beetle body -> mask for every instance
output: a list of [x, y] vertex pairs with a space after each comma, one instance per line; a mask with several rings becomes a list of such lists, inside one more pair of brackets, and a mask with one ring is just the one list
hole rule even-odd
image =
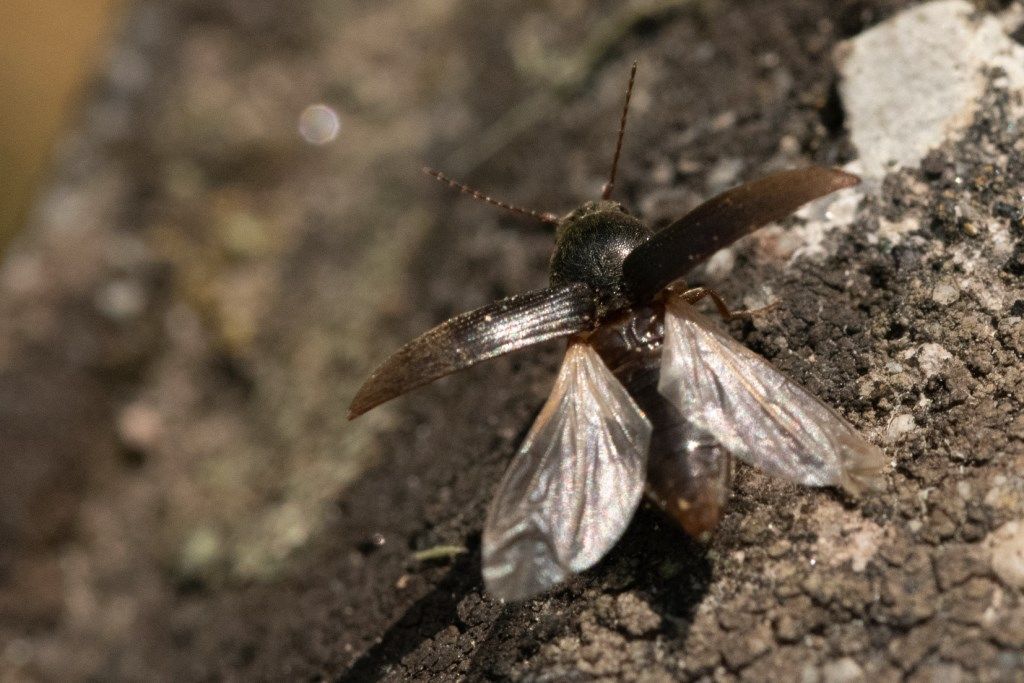
[[713, 253], [763, 225], [786, 216], [806, 202], [855, 184], [859, 179], [840, 170], [817, 167], [778, 172], [720, 194], [656, 233], [610, 199], [629, 99], [628, 89], [614, 162], [601, 201], [588, 202], [558, 220], [553, 214], [527, 211], [489, 198], [432, 170], [429, 174], [484, 201], [539, 219], [556, 227], [549, 287], [507, 298], [448, 320], [405, 345], [384, 361], [362, 386], [350, 406], [350, 418], [435, 379], [493, 357], [558, 337], [568, 339], [565, 358], [550, 395], [496, 490], [483, 528], [482, 557], [484, 579], [490, 593], [508, 600], [534, 596], [598, 562], [624, 532], [644, 492], [690, 534], [702, 539], [716, 527], [727, 501], [734, 457], [781, 478], [809, 486], [838, 486], [856, 494], [873, 485], [886, 461], [881, 453], [840, 416], [704, 318], [692, 305], [709, 295], [725, 318], [733, 315], [717, 293], [701, 287], [685, 291], [674, 284]]

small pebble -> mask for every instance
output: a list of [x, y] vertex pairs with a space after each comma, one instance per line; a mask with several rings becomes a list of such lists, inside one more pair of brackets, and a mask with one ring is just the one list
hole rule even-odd
[[864, 680], [864, 673], [861, 667], [852, 658], [844, 657], [844, 658], [825, 664], [822, 668], [822, 681], [825, 683], [851, 683]]
[[117, 416], [117, 429], [120, 439], [126, 446], [143, 451], [151, 450], [157, 443], [163, 433], [164, 427], [163, 419], [160, 413], [152, 406], [142, 402], [135, 402], [124, 407]]
[[896, 441], [902, 436], [912, 431], [916, 426], [913, 416], [909, 414], [900, 414], [891, 419], [886, 429], [886, 435], [889, 441]]
[[708, 188], [710, 193], [715, 194], [723, 191], [736, 184], [744, 166], [743, 160], [736, 158], [725, 158], [716, 162], [709, 171], [707, 179]]
[[146, 299], [144, 291], [138, 283], [128, 280], [115, 280], [104, 287], [96, 296], [95, 303], [98, 310], [110, 319], [121, 322], [133, 319], [143, 312], [146, 305]]
[[711, 124], [712, 129], [716, 131], [722, 131], [733, 127], [737, 121], [737, 114], [733, 111], [727, 111], [717, 115], [712, 119]]
[[933, 343], [925, 343], [920, 346], [915, 355], [918, 364], [925, 376], [929, 378], [937, 374], [947, 367], [949, 362], [953, 358], [952, 354], [939, 344]]
[[692, 175], [698, 172], [702, 169], [702, 165], [696, 160], [685, 158], [681, 158], [676, 165], [676, 170], [683, 175]]
[[1018, 588], [1024, 588], [1024, 520], [1016, 520], [1005, 524], [990, 535], [986, 542], [992, 552], [991, 561], [992, 570], [1005, 584]]
[[619, 623], [626, 632], [635, 637], [641, 637], [658, 631], [662, 626], [662, 617], [650, 607], [651, 606], [633, 593], [623, 593], [616, 597], [616, 610]]
[[958, 300], [960, 294], [957, 287], [949, 283], [938, 283], [933, 290], [932, 295], [932, 300], [941, 305], [948, 305]]
[[675, 169], [671, 163], [666, 159], [662, 159], [655, 164], [651, 172], [651, 179], [654, 184], [663, 186], [671, 184], [675, 176]]

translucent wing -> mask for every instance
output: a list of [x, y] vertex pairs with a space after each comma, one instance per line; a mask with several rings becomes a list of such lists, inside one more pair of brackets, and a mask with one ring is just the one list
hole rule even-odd
[[556, 585], [571, 574], [591, 567], [614, 545], [629, 524], [643, 491], [651, 425], [621, 384], [613, 376], [594, 349], [586, 343], [571, 343], [553, 390], [499, 486], [483, 531], [483, 574], [488, 591], [500, 599], [526, 599]]
[[512, 296], [455, 317], [437, 326], [408, 343], [389, 357], [375, 370], [358, 391], [349, 409], [350, 419], [408, 391], [485, 360], [557, 337], [570, 335], [591, 328], [594, 320], [593, 293], [589, 287], [580, 282]]
[[770, 365], [765, 360], [715, 328], [709, 320], [684, 301], [674, 297], [667, 305], [665, 324], [665, 345], [659, 391], [698, 427], [706, 430], [735, 456], [774, 475], [811, 486], [839, 485], [852, 493], [858, 493], [871, 484], [885, 465], [885, 458], [879, 449], [865, 439], [839, 415]]

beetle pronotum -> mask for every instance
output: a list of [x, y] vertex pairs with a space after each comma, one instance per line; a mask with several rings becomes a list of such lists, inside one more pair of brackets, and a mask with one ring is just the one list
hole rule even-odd
[[882, 453], [835, 412], [722, 331], [693, 307], [708, 296], [725, 319], [736, 315], [712, 289], [681, 287], [677, 281], [715, 252], [765, 224], [784, 218], [805, 203], [859, 182], [855, 175], [817, 166], [775, 173], [719, 194], [655, 234], [611, 198], [637, 64], [632, 65], [611, 172], [600, 201], [586, 203], [561, 218], [504, 204], [428, 169], [433, 176], [480, 199], [556, 226], [556, 243], [550, 266], [550, 287], [510, 297], [446, 321], [405, 345], [381, 364], [359, 390], [350, 407], [351, 418], [423, 384], [493, 357], [558, 337], [568, 337], [568, 350], [550, 395], [500, 483], [488, 513], [483, 532], [483, 574], [488, 591], [504, 600], [529, 598], [596, 564], [620, 538], [645, 492], [690, 534], [700, 537], [717, 526], [728, 495], [733, 456], [780, 477], [811, 486], [840, 486], [855, 495], [875, 480], [886, 463]]

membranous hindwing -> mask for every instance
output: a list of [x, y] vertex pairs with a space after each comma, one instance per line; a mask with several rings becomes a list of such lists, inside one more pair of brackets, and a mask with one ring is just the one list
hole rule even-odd
[[659, 391], [699, 428], [711, 434], [733, 455], [775, 476], [811, 486], [837, 485], [856, 495], [870, 485], [887, 462], [879, 449], [865, 439], [841, 416], [747, 348], [728, 336], [680, 296], [670, 296], [666, 304], [665, 337]]
[[488, 592], [502, 599], [523, 599], [538, 594], [598, 562], [616, 542], [628, 526], [643, 493], [652, 424], [589, 343], [571, 342], [551, 393], [500, 484], [488, 514], [483, 533], [483, 573]]

